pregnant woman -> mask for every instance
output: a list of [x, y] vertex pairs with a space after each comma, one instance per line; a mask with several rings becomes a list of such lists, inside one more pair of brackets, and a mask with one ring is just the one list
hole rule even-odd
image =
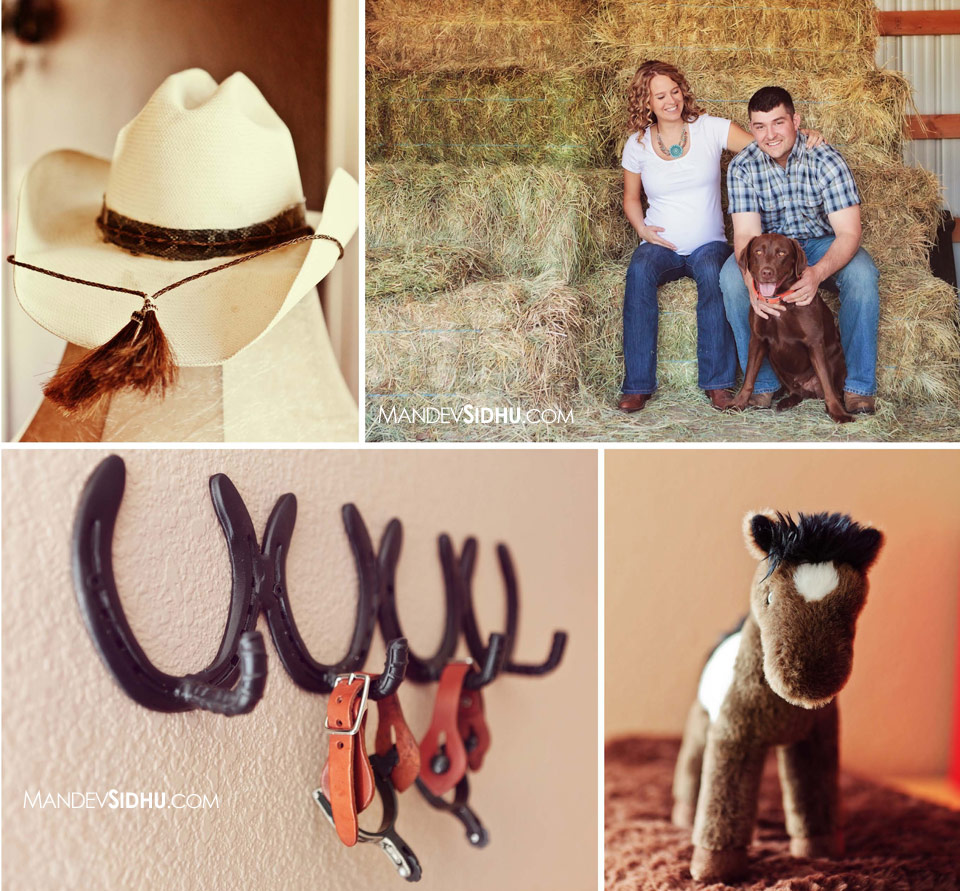
[[[627, 271], [623, 320], [623, 347], [626, 368], [619, 408], [627, 413], [642, 410], [656, 389], [656, 365], [658, 322], [657, 286], [689, 275], [697, 284], [697, 341], [698, 385], [718, 410], [729, 406], [733, 398], [727, 390], [736, 384], [736, 344], [725, 316], [718, 272], [732, 251], [725, 238], [720, 195], [720, 160], [723, 149], [736, 153], [751, 143], [754, 137], [734, 122], [706, 114], [697, 103], [683, 74], [674, 66], [656, 60], [645, 62], [634, 75], [629, 94], [629, 136], [623, 149], [624, 187], [624, 212], [641, 239]], [[811, 147], [824, 141], [816, 131], [804, 132]], [[641, 202], [641, 188], [650, 204], [645, 217]]]

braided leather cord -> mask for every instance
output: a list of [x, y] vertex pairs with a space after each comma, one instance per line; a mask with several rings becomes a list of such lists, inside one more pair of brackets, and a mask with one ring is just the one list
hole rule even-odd
[[305, 203], [293, 205], [270, 219], [237, 229], [172, 229], [140, 221], [124, 216], [109, 208], [104, 204], [96, 221], [105, 241], [112, 243], [133, 254], [147, 254], [175, 260], [200, 260], [216, 257], [238, 255], [284, 242], [313, 232], [307, 223]]

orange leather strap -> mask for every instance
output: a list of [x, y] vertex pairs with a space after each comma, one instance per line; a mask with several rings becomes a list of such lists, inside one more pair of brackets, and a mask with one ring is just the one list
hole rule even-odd
[[379, 719], [375, 743], [375, 750], [378, 755], [386, 755], [394, 743], [394, 736], [398, 755], [398, 762], [391, 772], [391, 781], [397, 792], [403, 792], [413, 783], [420, 771], [420, 751], [415, 738], [405, 720], [398, 696], [393, 694], [378, 701], [378, 715]]
[[433, 795], [440, 796], [454, 788], [466, 773], [467, 755], [458, 727], [457, 721], [463, 681], [470, 667], [468, 663], [454, 662], [444, 666], [438, 687], [431, 724], [420, 746], [420, 779]]
[[480, 690], [473, 691], [464, 689], [461, 694], [458, 715], [458, 730], [461, 738], [464, 742], [467, 753], [468, 766], [473, 772], [480, 769], [485, 754], [490, 746], [490, 733], [485, 720], [482, 695]]
[[[327, 729], [331, 731], [328, 758], [321, 781], [324, 792], [330, 801], [336, 830], [342, 842], [348, 846], [356, 845], [358, 836], [358, 813], [363, 811], [372, 801], [375, 794], [375, 781], [372, 767], [367, 756], [364, 737], [366, 718], [365, 709], [361, 715], [363, 688], [369, 685], [369, 677], [361, 675], [349, 679], [338, 679], [328, 701], [327, 718]], [[358, 727], [357, 732], [349, 735], [344, 732]]]

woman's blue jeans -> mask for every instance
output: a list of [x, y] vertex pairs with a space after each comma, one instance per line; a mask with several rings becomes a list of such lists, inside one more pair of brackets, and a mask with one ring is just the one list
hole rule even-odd
[[623, 318], [623, 346], [626, 371], [622, 389], [623, 394], [655, 392], [657, 386], [656, 371], [659, 309], [657, 291], [659, 285], [687, 276], [695, 280], [698, 291], [697, 314], [697, 340], [698, 386], [705, 390], [732, 388], [736, 382], [736, 344], [725, 314], [719, 279], [720, 271], [732, 250], [727, 242], [708, 242], [686, 257], [660, 245], [641, 243], [634, 252], [627, 272]]

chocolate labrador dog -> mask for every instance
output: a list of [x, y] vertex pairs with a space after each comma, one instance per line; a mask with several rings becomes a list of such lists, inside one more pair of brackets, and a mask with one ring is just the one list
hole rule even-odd
[[793, 407], [806, 398], [824, 399], [828, 413], [835, 422], [843, 423], [855, 420], [844, 408], [842, 397], [846, 368], [839, 333], [831, 311], [818, 294], [805, 307], [781, 300], [807, 267], [807, 261], [802, 248], [796, 240], [772, 233], [756, 236], [750, 240], [738, 258], [740, 267], [752, 276], [757, 298], [762, 302], [777, 305], [784, 310], [780, 315], [763, 318], [755, 312], [750, 313], [751, 335], [743, 383], [730, 409], [743, 410], [748, 405], [763, 358], [767, 357], [782, 386], [777, 396], [784, 396], [776, 404], [777, 412]]

